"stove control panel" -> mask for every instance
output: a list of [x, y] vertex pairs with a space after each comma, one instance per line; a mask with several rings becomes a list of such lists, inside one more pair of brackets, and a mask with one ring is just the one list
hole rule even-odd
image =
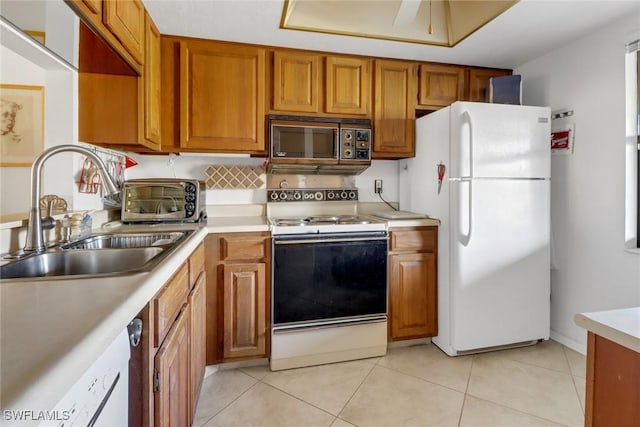
[[267, 193], [268, 202], [298, 202], [321, 201], [358, 201], [358, 190], [354, 188], [344, 188], [342, 189], [284, 189], [268, 190]]

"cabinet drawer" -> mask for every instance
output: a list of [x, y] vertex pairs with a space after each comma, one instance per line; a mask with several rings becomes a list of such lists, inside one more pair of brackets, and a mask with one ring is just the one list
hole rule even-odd
[[423, 227], [421, 228], [401, 228], [391, 229], [390, 238], [390, 252], [405, 252], [428, 251], [436, 251], [437, 247], [437, 227]]
[[190, 290], [188, 268], [185, 262], [178, 271], [167, 283], [154, 300], [155, 318], [155, 339], [154, 343], [156, 347], [159, 346], [166, 335], [185, 302]]
[[196, 281], [201, 272], [204, 270], [204, 265], [205, 253], [204, 246], [202, 243], [199, 247], [194, 250], [189, 259], [189, 285], [195, 284]]
[[262, 236], [239, 236], [235, 237], [225, 237], [220, 239], [220, 246], [221, 261], [254, 260], [261, 260], [266, 258], [266, 239]]

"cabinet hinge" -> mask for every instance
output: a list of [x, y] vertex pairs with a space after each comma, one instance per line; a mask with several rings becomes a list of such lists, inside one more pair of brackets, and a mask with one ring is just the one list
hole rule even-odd
[[160, 372], [157, 370], [155, 370], [153, 376], [153, 386], [154, 392], [159, 392], [160, 390]]

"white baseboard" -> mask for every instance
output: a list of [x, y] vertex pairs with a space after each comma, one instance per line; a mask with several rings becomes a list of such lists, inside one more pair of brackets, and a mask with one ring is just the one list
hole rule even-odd
[[586, 343], [579, 342], [575, 340], [557, 332], [551, 329], [550, 334], [550, 338], [566, 346], [567, 347], [584, 355], [587, 353]]

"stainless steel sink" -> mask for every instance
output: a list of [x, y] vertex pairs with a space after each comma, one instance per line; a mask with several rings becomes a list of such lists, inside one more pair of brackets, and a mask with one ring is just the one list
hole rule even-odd
[[5, 265], [0, 266], [0, 275], [1, 279], [16, 278], [27, 278], [61, 276], [92, 275], [110, 274], [130, 271], [142, 268], [147, 263], [165, 250], [158, 247], [148, 247], [146, 248], [109, 249], [66, 251], [55, 251], [32, 255]]
[[116, 248], [164, 247], [170, 246], [175, 244], [187, 235], [188, 232], [167, 232], [165, 233], [138, 233], [116, 234], [104, 234], [91, 236], [78, 241], [63, 245], [62, 249], [93, 249]]
[[151, 270], [183, 242], [192, 231], [182, 231], [180, 232], [148, 233], [106, 234], [95, 235], [50, 250], [39, 254], [32, 254], [25, 257], [0, 266], [0, 279], [68, 278], [70, 276], [88, 276], [93, 277], [107, 275], [121, 275]]

